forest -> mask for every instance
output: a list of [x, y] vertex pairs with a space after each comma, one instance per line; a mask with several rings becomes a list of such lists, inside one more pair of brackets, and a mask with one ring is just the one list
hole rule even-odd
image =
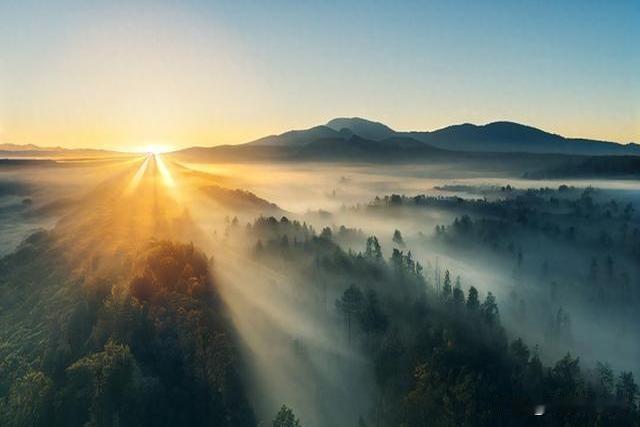
[[[130, 191], [135, 169], [125, 165], [118, 175], [98, 175], [82, 187], [61, 179], [55, 191], [45, 190], [39, 180], [4, 180], [0, 213], [8, 224], [16, 224], [15, 238], [25, 236], [13, 250], [8, 244], [0, 267], [0, 426], [164, 426], [187, 425], [252, 426], [640, 426], [637, 315], [639, 311], [640, 220], [635, 193], [620, 189], [561, 184], [555, 187], [441, 182], [426, 193], [384, 193], [384, 185], [371, 186], [368, 175], [347, 170], [334, 181], [313, 172], [317, 185], [324, 186], [328, 209], [313, 209], [316, 193], [308, 201], [299, 193], [268, 199], [261, 195], [284, 194], [278, 187], [248, 186], [252, 191], [226, 186], [227, 178], [173, 165], [173, 182], [181, 183], [180, 194], [161, 177], [160, 167], [151, 160], [135, 191]], [[75, 177], [99, 171], [93, 166], [73, 165], [65, 172]], [[379, 195], [347, 201], [355, 190], [369, 195], [376, 188]], [[305, 171], [300, 180], [307, 186], [312, 175]], [[290, 210], [302, 202], [307, 212]]]
[[0, 1], [0, 427], [640, 427], [640, 0], [592, 1], [294, 1], [110, 0]]
[[[255, 425], [255, 418], [245, 397], [238, 373], [238, 357], [233, 344], [234, 337], [208, 275], [208, 258], [193, 246], [165, 241], [150, 242], [129, 268], [113, 272], [107, 277], [97, 277], [69, 286], [64, 276], [65, 260], [53, 246], [52, 237], [43, 232], [29, 238], [14, 255], [4, 259], [2, 264], [3, 290], [3, 316], [19, 314], [8, 309], [17, 301], [30, 312], [29, 318], [13, 318], [14, 330], [3, 332], [1, 380], [2, 403], [0, 413], [1, 424], [9, 426], [132, 425]], [[52, 321], [43, 319], [44, 315], [54, 312], [57, 317]]]
[[[244, 226], [230, 220], [223, 245], [234, 245], [241, 235], [249, 257], [259, 264], [300, 278], [300, 303], [313, 301], [313, 311], [340, 330], [337, 344], [363, 355], [374, 388], [364, 392], [371, 408], [349, 424], [378, 426], [555, 425], [577, 426], [638, 425], [638, 386], [631, 371], [615, 371], [604, 360], [592, 369], [584, 369], [578, 356], [568, 353], [549, 365], [542, 362], [536, 346], [530, 347], [521, 338], [508, 336], [502, 324], [500, 307], [493, 293], [484, 294], [462, 282], [455, 271], [444, 270], [440, 283], [434, 283], [408, 249], [393, 248], [390, 258], [385, 258], [377, 236], [368, 236], [363, 251], [346, 251], [333, 241], [334, 232], [328, 226], [318, 233], [309, 225], [285, 218], [262, 217]], [[12, 306], [31, 307], [30, 317], [10, 319], [17, 326], [2, 337], [1, 425], [258, 425], [241, 379], [248, 369], [237, 348], [237, 337], [209, 270], [215, 262], [192, 245], [153, 240], [120, 271], [111, 270], [109, 276], [94, 276], [69, 286], [64, 273], [67, 261], [55, 246], [54, 233], [40, 232], [28, 237], [15, 254], [4, 258], [1, 267], [3, 316], [19, 314]], [[464, 217], [443, 230], [438, 227], [436, 239], [455, 239], [455, 233], [473, 233], [474, 227], [485, 227]], [[313, 350], [297, 339], [290, 339], [297, 363], [313, 372]], [[300, 426], [293, 407], [283, 406], [274, 417], [273, 426]], [[318, 399], [332, 391], [319, 384], [314, 392]], [[44, 322], [43, 314], [57, 312], [55, 322]], [[542, 425], [533, 414], [537, 411], [546, 412]], [[494, 244], [482, 240], [485, 231], [477, 231], [480, 244]], [[349, 363], [337, 357], [334, 363]]]

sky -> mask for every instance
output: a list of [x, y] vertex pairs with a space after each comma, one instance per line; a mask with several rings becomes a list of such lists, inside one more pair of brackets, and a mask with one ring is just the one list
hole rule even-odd
[[0, 1], [0, 143], [51, 145], [129, 150], [153, 144], [170, 148], [240, 143], [291, 129], [307, 128], [341, 116], [359, 116], [383, 122], [397, 130], [429, 130], [464, 122], [481, 124], [499, 120], [516, 121], [564, 135], [624, 142], [640, 140], [640, 1], [414, 1], [271, 1], [267, 2], [223, 1]]

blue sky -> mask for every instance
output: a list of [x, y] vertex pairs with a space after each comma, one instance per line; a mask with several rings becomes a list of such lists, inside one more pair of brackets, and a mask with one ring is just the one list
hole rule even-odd
[[627, 142], [640, 139], [640, 1], [383, 2], [379, 1], [216, 2], [212, 1], [160, 2], [21, 1], [0, 3], [0, 142], [95, 146], [121, 148], [152, 143], [173, 146], [237, 143], [293, 128], [305, 128], [339, 116], [360, 116], [382, 121], [399, 130], [428, 130], [460, 122], [484, 123], [497, 120], [519, 121], [561, 134]]

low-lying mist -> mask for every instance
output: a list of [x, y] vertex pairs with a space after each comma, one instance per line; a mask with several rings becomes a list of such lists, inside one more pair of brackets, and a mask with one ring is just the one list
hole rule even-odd
[[[35, 228], [46, 228], [72, 267], [75, 280], [95, 282], [117, 270], [122, 278], [136, 271], [130, 259], [146, 251], [146, 242], [169, 241], [197, 245], [209, 261], [208, 275], [231, 329], [215, 332], [228, 336], [234, 360], [226, 365], [237, 369], [257, 421], [266, 425], [283, 404], [293, 408], [304, 426], [389, 425], [402, 399], [391, 390], [405, 390], [419, 381], [388, 366], [424, 362], [410, 349], [419, 348], [426, 333], [432, 340], [467, 326], [467, 314], [441, 312], [477, 289], [489, 330], [499, 317], [508, 340], [522, 339], [549, 366], [568, 352], [578, 357], [589, 373], [606, 360], [615, 372], [628, 371], [640, 376], [640, 337], [634, 325], [640, 308], [640, 265], [638, 195], [635, 183], [622, 181], [534, 181], [442, 166], [405, 166], [337, 165], [182, 164], [150, 157], [108, 162], [35, 163], [0, 170], [0, 255], [11, 253]], [[447, 319], [442, 333], [438, 321], [426, 332], [411, 323], [424, 318], [426, 312]], [[174, 275], [192, 286], [189, 266]], [[154, 290], [159, 287], [153, 274], [138, 271]], [[357, 300], [360, 307], [351, 311], [347, 297]], [[161, 272], [171, 260], [158, 260]], [[414, 388], [404, 404], [420, 393]], [[134, 299], [134, 307], [152, 304]]]

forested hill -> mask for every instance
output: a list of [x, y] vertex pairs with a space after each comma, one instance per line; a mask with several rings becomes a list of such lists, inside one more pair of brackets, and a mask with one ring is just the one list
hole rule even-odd
[[[205, 255], [191, 245], [152, 240], [109, 274], [69, 274], [73, 269], [51, 232], [39, 232], [29, 237], [16, 253], [4, 258], [0, 264], [1, 343], [0, 350], [0, 424], [10, 426], [152, 426], [198, 425], [255, 426], [257, 421], [240, 378], [250, 374], [237, 353], [234, 338]], [[436, 426], [509, 426], [538, 425], [534, 411], [545, 411], [544, 425], [583, 426], [638, 426], [637, 386], [630, 372], [614, 372], [604, 364], [599, 372], [583, 371], [579, 359], [568, 354], [552, 366], [544, 366], [536, 351], [519, 339], [509, 339], [501, 325], [499, 303], [491, 293], [481, 296], [475, 288], [459, 281], [454, 271], [444, 273], [442, 286], [434, 287], [409, 251], [394, 249], [387, 261], [376, 237], [368, 237], [363, 253], [346, 252], [333, 242], [338, 236], [328, 227], [318, 234], [310, 227], [287, 219], [261, 218], [245, 228], [231, 222], [225, 239], [249, 238], [255, 242], [246, 256], [270, 269], [306, 279], [295, 282], [300, 299], [315, 295], [317, 305], [304, 308], [319, 312], [344, 332], [335, 344], [362, 353], [373, 380], [372, 389], [361, 390], [371, 409], [325, 425]], [[338, 403], [323, 383], [322, 371], [307, 349], [308, 341], [291, 338], [292, 359], [273, 360], [272, 370], [282, 363], [295, 375], [295, 365], [307, 366], [307, 381], [314, 386], [302, 400], [311, 403], [318, 397], [322, 415], [331, 418], [339, 406], [350, 408], [348, 399]], [[304, 425], [286, 405], [278, 414], [273, 426], [291, 427]], [[346, 383], [361, 389], [362, 384], [347, 376]], [[339, 357], [331, 356], [334, 368], [345, 362]]]
[[[307, 307], [304, 311], [323, 310], [324, 301], [336, 301], [332, 308], [329, 304], [325, 315], [335, 319], [344, 328], [342, 346], [359, 349], [371, 365], [374, 381], [370, 412], [357, 415], [340, 425], [417, 426], [521, 426], [532, 425], [599, 426], [640, 425], [637, 401], [638, 387], [630, 372], [615, 373], [603, 362], [596, 371], [584, 370], [578, 357], [568, 354], [549, 367], [542, 363], [536, 346], [529, 346], [519, 338], [508, 338], [501, 324], [499, 303], [491, 292], [481, 296], [475, 287], [464, 284], [453, 270], [444, 272], [441, 287], [425, 276], [423, 266], [413, 258], [410, 250], [394, 248], [389, 259], [384, 258], [383, 249], [375, 236], [368, 237], [363, 252], [346, 252], [333, 242], [340, 237], [332, 228], [324, 228], [318, 236], [304, 224], [286, 219], [260, 218], [250, 228], [231, 230], [230, 235], [246, 234], [256, 241], [253, 251], [255, 260], [274, 269], [286, 269], [307, 279], [299, 283], [298, 294], [316, 295], [317, 307]], [[314, 372], [303, 343], [293, 342], [296, 347], [304, 346], [296, 361]], [[295, 362], [289, 361], [286, 368], [295, 372]], [[335, 369], [340, 370], [341, 361], [333, 358]], [[545, 413], [545, 418], [537, 419], [535, 412]], [[314, 383], [319, 394], [323, 395], [321, 385]], [[344, 234], [350, 230], [342, 228], [337, 233]]]
[[16, 253], [4, 258], [0, 264], [0, 425], [7, 426], [168, 426], [185, 425], [254, 426], [256, 422], [239, 379], [239, 363], [230, 326], [209, 274], [207, 257], [192, 246], [166, 242], [151, 242], [135, 257], [123, 259], [122, 269], [113, 265], [108, 275], [70, 275], [74, 269], [52, 233], [40, 232], [26, 240]]

